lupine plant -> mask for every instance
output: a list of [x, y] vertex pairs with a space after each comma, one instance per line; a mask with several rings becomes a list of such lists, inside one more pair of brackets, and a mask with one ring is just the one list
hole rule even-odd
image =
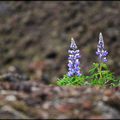
[[91, 85], [96, 85], [103, 86], [107, 85], [105, 86], [114, 86], [116, 82], [115, 77], [112, 72], [111, 73], [106, 63], [108, 62], [107, 58], [106, 58], [108, 54], [107, 50], [105, 49], [103, 37], [101, 32], [99, 35], [99, 39], [97, 47], [96, 55], [98, 56], [98, 63], [93, 63], [93, 65], [91, 69], [89, 70], [90, 76], [89, 75], [88, 80], [90, 80]]
[[103, 37], [101, 32], [99, 35], [99, 41], [98, 41], [96, 54], [98, 57], [98, 63], [93, 63], [92, 67], [89, 71], [89, 75], [88, 76], [81, 74], [80, 69], [80, 64], [79, 59], [81, 56], [80, 57], [80, 52], [77, 48], [77, 46], [73, 38], [71, 40], [70, 50], [68, 50], [69, 55], [68, 60], [68, 72], [63, 78], [58, 80], [56, 84], [60, 86], [70, 85], [73, 86], [100, 86], [105, 87], [103, 86], [111, 87], [115, 87], [120, 86], [120, 80], [115, 78], [114, 74], [111, 72], [110, 71], [106, 63], [108, 62], [107, 57], [108, 53], [106, 49], [105, 49]]
[[99, 35], [99, 41], [97, 47], [96, 55], [98, 55], [99, 65], [98, 71], [100, 74], [100, 78], [102, 78], [102, 66], [103, 64], [101, 63], [107, 62], [107, 58], [106, 57], [108, 54], [107, 50], [105, 50], [103, 37], [101, 32]]
[[70, 77], [75, 76], [80, 76], [81, 75], [80, 70], [80, 62], [79, 61], [80, 55], [79, 51], [80, 52], [77, 48], [77, 46], [73, 38], [71, 38], [71, 41], [70, 50], [68, 50], [69, 55], [68, 60], [68, 74], [66, 74]]
[[82, 76], [82, 73], [80, 71], [80, 62], [79, 60], [81, 56], [80, 55], [80, 50], [77, 49], [77, 46], [73, 38], [71, 38], [71, 42], [70, 49], [68, 51], [69, 55], [68, 60], [68, 73], [65, 75], [64, 76], [62, 80], [58, 80], [57, 83], [59, 85], [77, 85], [75, 84], [80, 85], [81, 85], [85, 82], [83, 82], [84, 80], [84, 76]]

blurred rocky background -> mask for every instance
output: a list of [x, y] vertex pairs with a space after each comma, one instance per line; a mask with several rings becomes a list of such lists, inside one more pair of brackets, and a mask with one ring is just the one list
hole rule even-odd
[[120, 9], [120, 1], [92, 1], [89, 2], [85, 1], [77, 1], [79, 2], [71, 1], [62, 2], [58, 1], [21, 1], [17, 2], [0, 2], [0, 69], [1, 74], [8, 72], [19, 72], [20, 74], [24, 74], [29, 77], [29, 79], [39, 80], [46, 84], [50, 83], [52, 81], [56, 81], [56, 79], [63, 76], [67, 71], [67, 61], [68, 55], [67, 51], [69, 48], [71, 36], [72, 38], [73, 36], [78, 46], [81, 51], [81, 68], [82, 72], [86, 74], [86, 72], [90, 67], [92, 63], [97, 61], [97, 56], [95, 55], [96, 47], [98, 40], [99, 32], [102, 32], [103, 34], [106, 49], [109, 51], [108, 64], [110, 68], [116, 75], [120, 75], [120, 45], [119, 41], [120, 29], [120, 15], [119, 17]]
[[65, 118], [74, 118], [109, 119], [120, 118], [120, 88], [111, 89], [94, 87], [77, 87], [79, 88], [51, 86], [49, 84], [55, 81], [62, 76], [67, 73], [67, 66], [68, 52], [71, 37], [74, 37], [75, 40], [81, 53], [81, 71], [86, 75], [89, 68], [90, 68], [93, 62], [97, 62], [97, 56], [95, 55], [99, 34], [102, 31], [105, 43], [105, 46], [109, 53], [108, 60], [108, 65], [111, 71], [115, 73], [116, 76], [120, 76], [120, 44], [119, 40], [120, 30], [120, 1], [78, 1], [67, 1], [63, 2], [57, 1], [12, 1], [2, 2], [1, 0], [0, 5], [0, 119], [18, 119], [22, 118], [26, 119], [35, 118], [58, 118], [56, 119]]

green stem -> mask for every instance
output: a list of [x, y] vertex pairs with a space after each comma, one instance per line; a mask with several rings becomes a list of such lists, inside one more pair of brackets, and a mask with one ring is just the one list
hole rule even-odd
[[100, 62], [98, 71], [100, 74], [100, 79], [102, 79], [102, 71], [101, 73], [102, 69], [101, 63]]

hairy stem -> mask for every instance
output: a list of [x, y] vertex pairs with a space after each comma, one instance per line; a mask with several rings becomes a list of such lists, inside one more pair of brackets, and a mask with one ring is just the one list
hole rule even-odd
[[98, 71], [100, 74], [100, 79], [102, 79], [102, 71], [101, 73], [102, 69], [101, 63], [99, 63], [99, 67]]

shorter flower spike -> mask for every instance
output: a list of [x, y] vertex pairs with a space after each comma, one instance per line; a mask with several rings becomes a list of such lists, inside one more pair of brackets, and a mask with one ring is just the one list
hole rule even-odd
[[70, 50], [68, 50], [69, 55], [68, 60], [68, 68], [69, 72], [68, 70], [68, 76], [71, 77], [77, 75], [75, 76], [80, 76], [81, 75], [80, 70], [80, 66], [79, 68], [80, 63], [79, 60], [80, 56], [79, 52], [81, 51], [77, 50], [77, 46], [73, 38], [71, 38], [71, 41]]
[[97, 47], [96, 55], [100, 56], [99, 57], [99, 60], [102, 62], [107, 62], [107, 60], [106, 55], [107, 57], [108, 53], [105, 49], [104, 46], [104, 42], [103, 37], [101, 32], [99, 35], [99, 41]]

